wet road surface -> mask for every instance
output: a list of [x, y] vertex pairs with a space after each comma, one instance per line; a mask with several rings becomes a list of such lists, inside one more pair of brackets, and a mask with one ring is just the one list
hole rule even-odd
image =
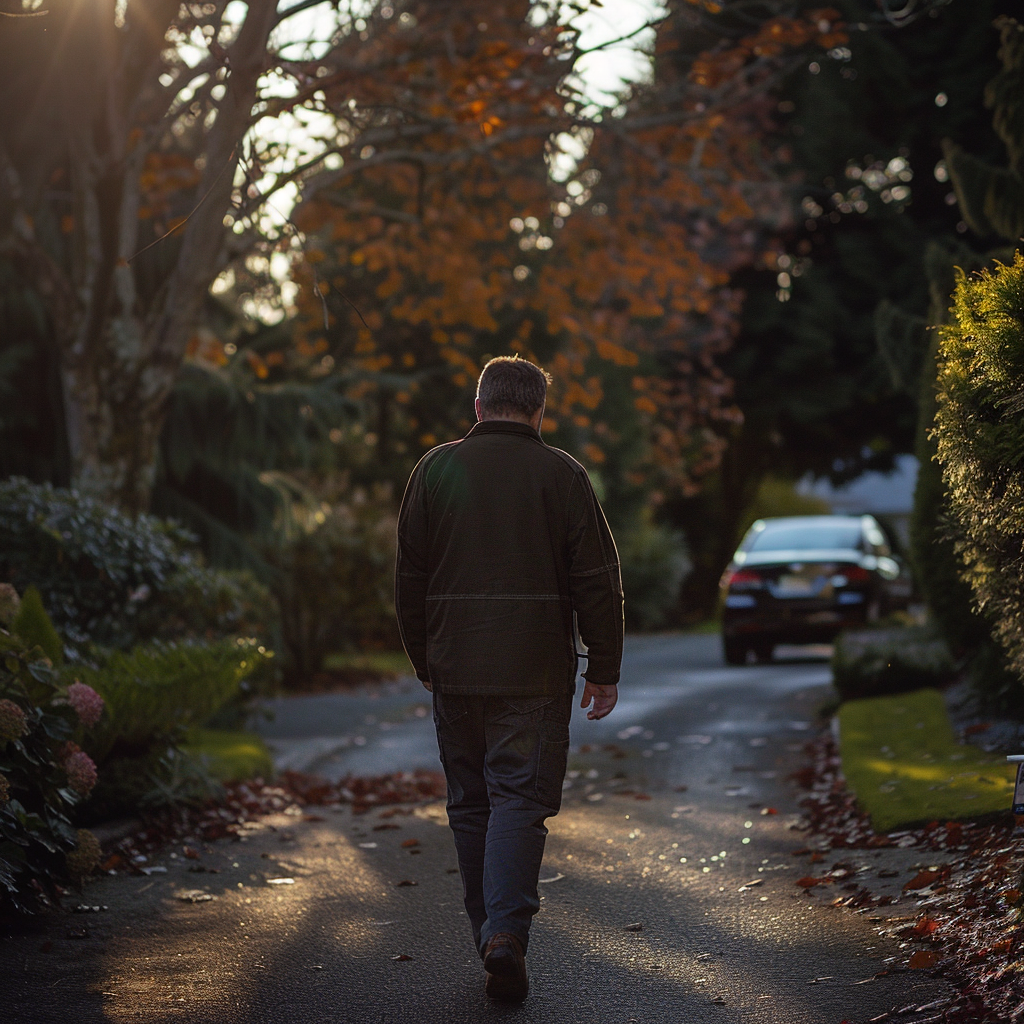
[[[110, 909], [87, 919], [87, 934], [69, 937], [83, 919], [64, 919], [49, 940], [42, 933], [0, 943], [0, 964], [7, 991], [0, 1020], [23, 1021], [351, 1022], [468, 1024], [509, 1018], [521, 1023], [842, 1024], [909, 1007], [898, 1019], [909, 1024], [929, 1017], [925, 1006], [945, 989], [921, 971], [874, 976], [891, 965], [898, 948], [877, 935], [869, 916], [831, 907], [834, 889], [804, 890], [793, 884], [806, 863], [791, 853], [807, 843], [789, 773], [803, 763], [802, 747], [816, 727], [815, 712], [830, 696], [828, 662], [805, 651], [773, 666], [724, 667], [715, 636], [654, 636], [628, 640], [619, 707], [600, 724], [575, 717], [563, 812], [552, 821], [542, 878], [542, 905], [530, 941], [531, 998], [520, 1009], [491, 1005], [482, 994], [482, 971], [471, 945], [443, 805], [429, 805], [409, 814], [352, 816], [347, 807], [313, 816], [282, 815], [250, 829], [244, 841], [211, 843], [201, 863], [219, 873], [196, 874], [168, 850], [150, 878], [106, 878], [89, 887], [86, 900]], [[262, 727], [284, 764], [333, 776], [438, 766], [426, 691], [409, 680], [378, 692], [278, 701], [276, 718]], [[873, 873], [883, 852], [825, 851], [826, 864], [847, 859], [854, 873]]]

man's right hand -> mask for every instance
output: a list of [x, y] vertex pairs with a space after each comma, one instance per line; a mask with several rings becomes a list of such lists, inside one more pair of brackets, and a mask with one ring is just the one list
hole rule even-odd
[[581, 708], [586, 708], [594, 702], [587, 714], [588, 720], [598, 720], [607, 716], [615, 707], [617, 700], [617, 685], [613, 684], [607, 685], [594, 684], [586, 680], [581, 702]]

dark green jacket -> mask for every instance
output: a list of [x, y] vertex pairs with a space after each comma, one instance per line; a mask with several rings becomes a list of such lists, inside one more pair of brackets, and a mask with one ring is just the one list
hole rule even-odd
[[614, 541], [585, 469], [567, 454], [546, 444], [530, 425], [492, 420], [477, 423], [465, 438], [430, 450], [415, 467], [406, 490], [399, 519], [396, 606], [404, 645], [419, 678], [446, 693], [522, 695], [561, 694], [572, 687], [576, 673], [573, 616], [575, 612], [581, 639], [590, 650], [585, 679], [598, 684], [617, 684], [622, 650], [623, 620], [620, 569]]

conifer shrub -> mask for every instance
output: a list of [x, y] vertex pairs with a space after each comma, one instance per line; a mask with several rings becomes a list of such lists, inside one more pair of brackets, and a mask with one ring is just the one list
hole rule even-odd
[[71, 653], [82, 653], [90, 644], [123, 649], [152, 639], [211, 638], [242, 634], [267, 636], [274, 606], [268, 590], [247, 574], [206, 568], [194, 546], [194, 538], [172, 522], [145, 515], [133, 517], [73, 491], [14, 479], [0, 483], [0, 577], [24, 594], [31, 585], [39, 589], [42, 602]]
[[[941, 329], [936, 424], [937, 453], [942, 468], [955, 547], [962, 563], [961, 576], [970, 586], [976, 603], [1005, 652], [1007, 665], [1017, 679], [1024, 678], [1024, 256], [1017, 252], [1011, 266], [1001, 264], [970, 277], [958, 273], [951, 322]], [[1016, 691], [1016, 708], [1024, 711], [1024, 693], [1018, 683]]]

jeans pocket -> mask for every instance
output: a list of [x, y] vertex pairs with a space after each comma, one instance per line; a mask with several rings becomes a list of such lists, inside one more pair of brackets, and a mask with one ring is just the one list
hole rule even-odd
[[444, 694], [435, 690], [433, 694], [433, 705], [435, 725], [442, 719], [448, 726], [457, 722], [468, 714], [468, 706], [464, 695], [454, 694]]
[[549, 697], [503, 697], [504, 702], [512, 712], [518, 715], [532, 715], [540, 713], [546, 706], [552, 703], [553, 698]]

